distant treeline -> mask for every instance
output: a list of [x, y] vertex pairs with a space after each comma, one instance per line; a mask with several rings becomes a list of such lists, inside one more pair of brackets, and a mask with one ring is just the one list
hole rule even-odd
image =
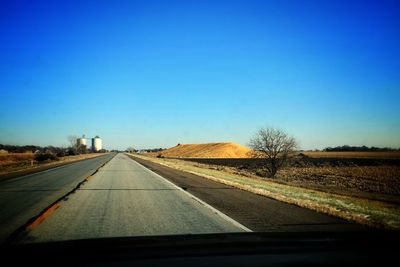
[[2, 149], [7, 151], [10, 153], [21, 153], [30, 152], [34, 153], [34, 152], [38, 151], [42, 152], [49, 151], [53, 153], [58, 153], [66, 150], [65, 148], [50, 146], [43, 147], [34, 145], [25, 145], [21, 146], [13, 145], [8, 145], [0, 144], [0, 149]]
[[385, 147], [383, 148], [375, 147], [359, 146], [355, 146], [343, 145], [345, 146], [329, 147], [326, 148], [322, 151], [332, 152], [336, 151], [337, 152], [349, 151], [362, 152], [366, 152], [371, 151], [369, 152], [380, 151], [400, 151], [400, 147], [399, 149]]
[[13, 145], [8, 145], [0, 144], [0, 149], [6, 150], [7, 151], [11, 153], [19, 153], [30, 152], [34, 152], [38, 150], [41, 151], [45, 149], [46, 148], [38, 146], [32, 145], [25, 145], [21, 146]]
[[141, 152], [145, 152], [149, 153], [154, 152], [159, 152], [165, 149], [161, 148], [155, 148], [153, 149], [142, 149], [138, 151]]

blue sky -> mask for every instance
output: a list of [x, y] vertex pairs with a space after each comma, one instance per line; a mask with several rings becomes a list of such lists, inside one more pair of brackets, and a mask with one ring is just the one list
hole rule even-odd
[[297, 138], [303, 150], [348, 144], [400, 147], [400, 1], [152, 1], [105, 1], [0, 1], [0, 143], [17, 144], [62, 145], [67, 143], [67, 136], [71, 134], [101, 135], [106, 148], [146, 147], [167, 147], [182, 143], [193, 143], [231, 141], [245, 145], [258, 128], [268, 126], [281, 128]]

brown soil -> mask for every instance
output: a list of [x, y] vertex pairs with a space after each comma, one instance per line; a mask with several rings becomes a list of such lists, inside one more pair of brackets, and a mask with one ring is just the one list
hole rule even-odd
[[[277, 176], [271, 180], [281, 183], [345, 195], [356, 196], [372, 199], [376, 199], [400, 203], [400, 159], [384, 159], [380, 158], [376, 159], [358, 158], [323, 158], [298, 158], [291, 162], [289, 167], [278, 171]], [[197, 162], [205, 167], [224, 170], [230, 172], [248, 176], [265, 177], [267, 173], [263, 169], [263, 161], [260, 159], [249, 159], [185, 159], [187, 160]]]
[[303, 152], [302, 154], [309, 157], [316, 158], [361, 158], [382, 159], [400, 159], [400, 151], [391, 151], [379, 152], [381, 151], [373, 152], [357, 152], [346, 151], [342, 152]]

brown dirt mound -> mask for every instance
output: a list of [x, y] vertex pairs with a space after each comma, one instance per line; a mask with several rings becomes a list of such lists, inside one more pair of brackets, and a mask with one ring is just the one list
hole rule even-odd
[[171, 157], [194, 158], [249, 158], [248, 152], [252, 151], [248, 148], [234, 143], [228, 142], [220, 143], [192, 144], [181, 144], [171, 148], [162, 151], [158, 153], [165, 157]]

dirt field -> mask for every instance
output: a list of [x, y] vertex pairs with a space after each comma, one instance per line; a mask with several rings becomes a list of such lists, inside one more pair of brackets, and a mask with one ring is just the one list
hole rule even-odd
[[309, 157], [318, 158], [362, 158], [383, 159], [400, 159], [400, 151], [394, 151], [392, 152], [301, 152], [305, 155]]
[[[265, 178], [276, 182], [329, 192], [346, 195], [365, 197], [372, 199], [378, 199], [400, 202], [400, 159], [390, 155], [386, 158], [381, 157], [373, 158], [364, 157], [354, 158], [323, 157], [317, 158], [299, 157], [293, 160], [288, 168], [278, 171], [276, 178]], [[263, 159], [248, 159], [183, 159], [186, 161], [196, 162], [203, 167], [235, 173], [251, 177], [265, 177], [266, 173], [263, 169]]]

